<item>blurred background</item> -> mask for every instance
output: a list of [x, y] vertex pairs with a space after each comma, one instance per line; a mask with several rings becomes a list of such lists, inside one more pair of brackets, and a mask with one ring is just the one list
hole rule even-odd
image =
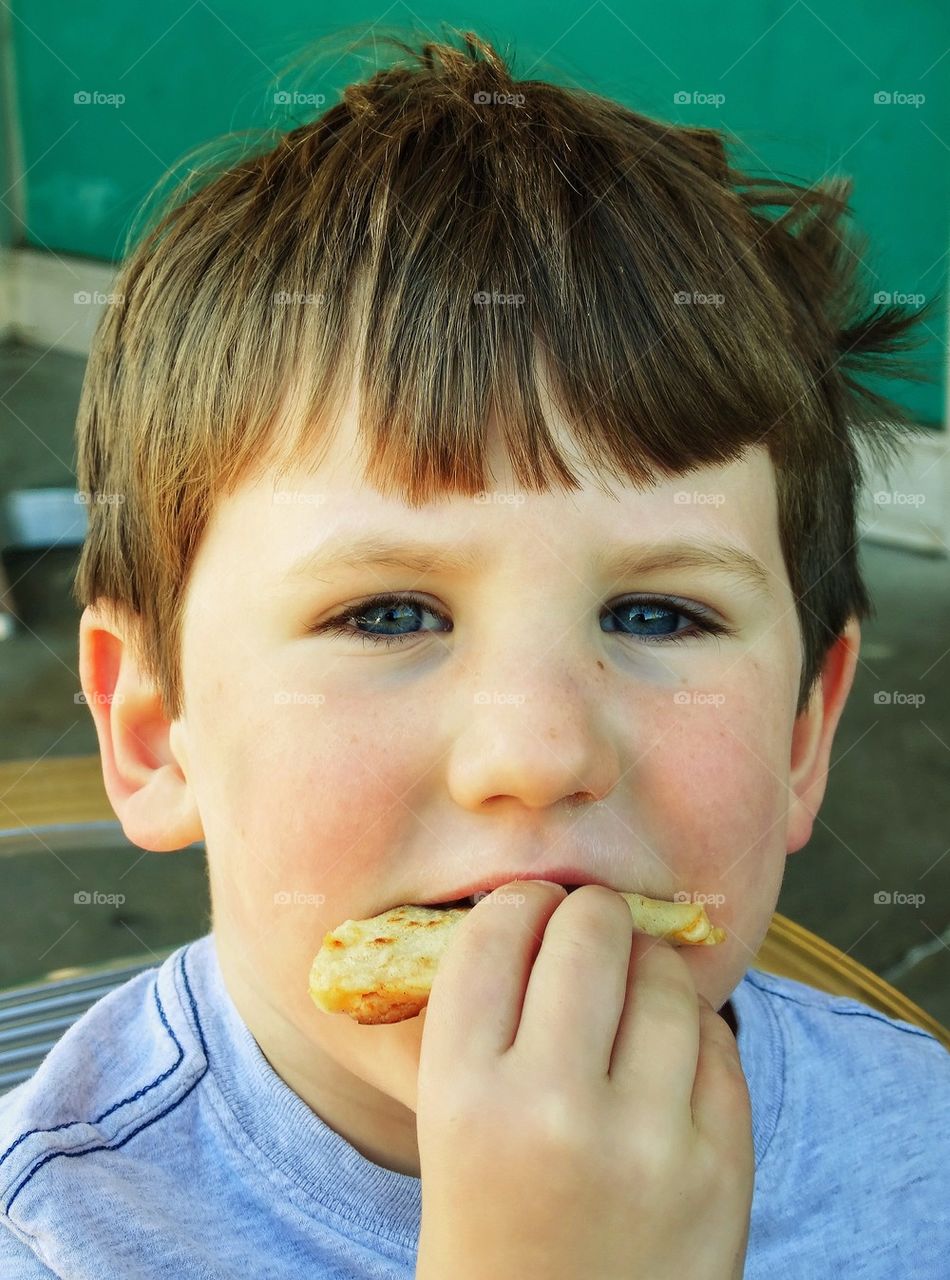
[[[282, 71], [309, 42], [332, 31], [303, 0], [168, 0], [156, 7], [54, 0], [9, 0], [0, 6], [0, 877], [0, 988], [72, 975], [103, 961], [151, 963], [210, 927], [202, 846], [164, 854], [148, 853], [126, 841], [104, 795], [96, 736], [78, 677], [78, 613], [69, 593], [86, 522], [75, 479], [74, 422], [89, 344], [135, 215], [162, 175], [179, 174], [186, 152], [232, 130], [293, 127], [335, 102], [346, 82], [369, 75], [371, 50], [286, 75]], [[351, 2], [342, 16], [355, 31], [395, 20], [442, 38], [441, 21], [470, 27], [515, 54], [515, 74], [588, 87], [672, 123], [722, 127], [742, 141], [735, 158], [748, 170], [814, 181], [833, 172], [853, 175], [855, 219], [870, 241], [862, 264], [876, 292], [915, 308], [947, 289], [950, 132], [947, 77], [950, 15], [938, 0], [903, 9], [880, 1], [708, 4], [536, 5], [484, 3], [386, 10]], [[778, 909], [886, 979], [944, 1024], [950, 1024], [950, 472], [947, 443], [946, 310], [930, 321], [921, 357], [934, 370], [931, 382], [893, 384], [888, 391], [910, 410], [920, 430], [902, 465], [869, 483], [862, 505], [860, 556], [878, 612], [865, 627], [856, 681], [835, 742], [826, 798], [809, 846], [789, 860]]]

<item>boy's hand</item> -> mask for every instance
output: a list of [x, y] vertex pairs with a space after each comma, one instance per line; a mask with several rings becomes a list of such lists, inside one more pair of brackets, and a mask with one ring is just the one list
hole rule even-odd
[[750, 1101], [733, 1033], [696, 991], [689, 967], [675, 947], [632, 930], [629, 910], [621, 896], [601, 886], [584, 886], [573, 893], [537, 882], [514, 882], [494, 892], [524, 894], [521, 905], [484, 898], [473, 908], [440, 964], [425, 1015], [418, 1079], [417, 1121], [423, 1203], [416, 1280], [523, 1280], [528, 1276], [554, 1280], [742, 1280], [755, 1174]]

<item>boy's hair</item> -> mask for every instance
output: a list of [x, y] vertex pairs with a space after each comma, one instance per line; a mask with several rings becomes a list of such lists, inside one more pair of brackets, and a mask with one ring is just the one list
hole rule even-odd
[[519, 483], [535, 492], [582, 487], [547, 430], [542, 401], [549, 394], [571, 426], [586, 465], [640, 485], [732, 460], [756, 442], [766, 446], [775, 469], [781, 546], [798, 613], [803, 657], [797, 712], [804, 711], [828, 650], [850, 619], [874, 613], [857, 562], [856, 501], [863, 476], [857, 436], [885, 466], [913, 425], [899, 406], [856, 380], [858, 372], [924, 378], [913, 361], [883, 361], [918, 344], [914, 329], [924, 312], [868, 303], [844, 222], [853, 183], [841, 176], [813, 186], [747, 175], [731, 166], [719, 131], [666, 124], [590, 92], [514, 77], [494, 46], [472, 33], [450, 31], [464, 45], [385, 39], [409, 56], [344, 90], [341, 102], [194, 186], [194, 170], [123, 264], [92, 344], [77, 421], [78, 487], [88, 495], [89, 527], [73, 590], [80, 605], [97, 602], [136, 623], [129, 641], [173, 720], [184, 711], [179, 665], [182, 607], [190, 567], [216, 500], [264, 466], [290, 467], [321, 456], [350, 380], [357, 373], [368, 482], [412, 505], [485, 490], [486, 418], [495, 406]]

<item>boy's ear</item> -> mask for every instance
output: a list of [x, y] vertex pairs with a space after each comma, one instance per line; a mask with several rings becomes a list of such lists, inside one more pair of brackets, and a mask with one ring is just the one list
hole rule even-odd
[[181, 848], [204, 836], [198, 810], [186, 774], [187, 763], [182, 742], [182, 721], [168, 722], [158, 689], [141, 674], [129, 641], [134, 620], [107, 615], [93, 606], [86, 606], [80, 619], [79, 660], [82, 689], [96, 725], [106, 791], [127, 838], [145, 850], [167, 851]]
[[831, 748], [838, 723], [853, 683], [860, 647], [860, 624], [853, 617], [826, 655], [821, 678], [814, 688], [808, 705], [795, 722], [792, 738], [789, 787], [789, 807], [787, 833], [787, 853], [797, 852], [808, 842], [825, 793]]

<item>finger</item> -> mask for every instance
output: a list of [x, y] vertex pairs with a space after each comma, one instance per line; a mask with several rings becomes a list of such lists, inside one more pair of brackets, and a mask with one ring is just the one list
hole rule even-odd
[[638, 1097], [657, 1114], [669, 1113], [672, 1106], [681, 1122], [688, 1123], [700, 1043], [700, 1025], [696, 990], [688, 963], [668, 941], [637, 932], [633, 935], [625, 1003], [616, 1034], [610, 1068], [610, 1081], [618, 1092]]
[[435, 972], [426, 1009], [420, 1064], [424, 1054], [447, 1063], [464, 1056], [475, 1061], [498, 1057], [510, 1047], [517, 1033], [528, 977], [550, 917], [567, 894], [562, 887], [535, 882], [514, 882], [501, 886], [477, 902], [459, 926]]
[[735, 1036], [724, 1018], [711, 1007], [703, 997], [699, 997], [700, 1013], [700, 1043], [691, 1103], [693, 1122], [696, 1131], [706, 1137], [715, 1149], [748, 1156], [752, 1153], [751, 1122], [751, 1103]]
[[548, 1063], [555, 1052], [559, 1071], [572, 1074], [575, 1079], [607, 1078], [612, 1047], [625, 996], [627, 972], [633, 931], [629, 908], [619, 894], [603, 886], [586, 884], [562, 901], [549, 921], [527, 985], [521, 1018], [513, 1051]]

